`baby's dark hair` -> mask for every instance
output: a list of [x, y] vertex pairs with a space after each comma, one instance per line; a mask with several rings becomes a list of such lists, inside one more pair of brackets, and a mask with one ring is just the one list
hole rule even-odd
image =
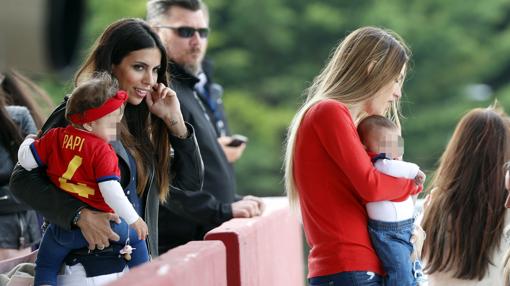
[[379, 128], [386, 128], [392, 130], [398, 130], [397, 125], [389, 119], [383, 116], [379, 115], [372, 115], [365, 118], [358, 124], [357, 131], [360, 138], [361, 142], [365, 143], [368, 136], [374, 129]]
[[69, 115], [76, 114], [80, 114], [90, 109], [99, 107], [107, 101], [107, 100], [115, 95], [119, 88], [118, 81], [106, 72], [97, 72], [99, 73], [94, 73], [91, 79], [85, 81], [74, 89], [67, 103], [65, 115], [67, 120], [70, 122]]

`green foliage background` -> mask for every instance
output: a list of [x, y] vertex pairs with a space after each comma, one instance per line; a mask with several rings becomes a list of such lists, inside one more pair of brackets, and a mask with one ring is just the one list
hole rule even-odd
[[[503, 0], [448, 0], [396, 0], [392, 1], [358, 0], [354, 1], [342, 0], [309, 1], [301, 0], [206, 0], [210, 10], [212, 32], [209, 42], [209, 57], [214, 60], [216, 81], [224, 86], [226, 108], [233, 132], [248, 136], [250, 141], [243, 157], [236, 165], [240, 194], [283, 195], [281, 164], [286, 129], [294, 113], [303, 99], [302, 92], [319, 72], [334, 47], [346, 34], [360, 26], [369, 25], [381, 26], [394, 30], [404, 38], [413, 52], [411, 70], [404, 86], [403, 111], [406, 118], [403, 123], [406, 146], [406, 160], [418, 163], [430, 175], [459, 118], [470, 108], [487, 106], [496, 99], [504, 106], [510, 105], [510, 87], [507, 80], [510, 75], [510, 2]], [[89, 0], [88, 11], [80, 61], [95, 39], [108, 24], [121, 17], [144, 17], [146, 1], [141, 0]], [[58, 102], [70, 87], [70, 73], [65, 77], [47, 76], [39, 81]], [[483, 84], [491, 88], [484, 98], [474, 100], [472, 95], [473, 84]]]

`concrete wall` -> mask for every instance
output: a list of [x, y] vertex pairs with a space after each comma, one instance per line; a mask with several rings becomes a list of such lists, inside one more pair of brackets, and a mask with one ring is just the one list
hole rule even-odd
[[212, 230], [206, 234], [204, 241], [194, 241], [171, 250], [151, 262], [130, 271], [120, 279], [108, 285], [115, 286], [146, 285], [227, 286], [304, 286], [305, 282], [302, 237], [300, 224], [294, 213], [290, 211], [286, 198], [282, 197], [264, 198], [266, 208], [262, 216], [248, 219], [233, 219]]
[[265, 198], [267, 208], [261, 217], [246, 219], [233, 219], [212, 230], [205, 236], [205, 240], [220, 240], [225, 244], [227, 253], [227, 277], [229, 286], [284, 285], [290, 285], [297, 286], [304, 285], [304, 272], [301, 228], [295, 215], [290, 212], [286, 198]]
[[192, 241], [187, 244], [171, 250], [155, 259], [149, 263], [131, 270], [119, 279], [108, 285], [113, 286], [152, 286], [157, 285], [202, 286], [206, 285], [217, 286], [227, 286], [226, 273], [226, 255], [224, 245], [218, 241]]

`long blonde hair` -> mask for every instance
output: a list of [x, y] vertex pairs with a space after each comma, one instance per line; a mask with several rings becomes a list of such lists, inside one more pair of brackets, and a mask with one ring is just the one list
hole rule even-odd
[[[409, 59], [410, 51], [402, 39], [394, 32], [375, 27], [362, 27], [349, 34], [338, 46], [330, 57], [329, 61], [323, 70], [314, 80], [312, 84], [305, 92], [307, 96], [305, 101], [293, 119], [288, 130], [284, 163], [285, 175], [285, 187], [291, 205], [297, 205], [298, 201], [297, 189], [293, 173], [293, 161], [295, 144], [297, 133], [304, 115], [310, 107], [324, 99], [333, 99], [346, 104], [349, 108], [358, 107], [367, 100], [372, 98], [385, 85], [398, 78], [402, 69]], [[399, 127], [398, 118], [398, 103], [394, 103], [391, 109], [390, 115]], [[355, 122], [362, 118], [362, 114], [354, 118]]]

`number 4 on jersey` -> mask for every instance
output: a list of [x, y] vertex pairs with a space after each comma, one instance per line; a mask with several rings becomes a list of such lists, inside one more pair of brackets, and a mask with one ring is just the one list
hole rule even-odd
[[72, 178], [76, 171], [81, 165], [83, 159], [79, 156], [75, 155], [69, 163], [66, 171], [59, 179], [60, 184], [60, 188], [66, 191], [71, 193], [75, 193], [82, 197], [88, 198], [90, 195], [94, 195], [95, 191], [91, 188], [86, 185], [81, 183], [75, 184], [68, 182]]

